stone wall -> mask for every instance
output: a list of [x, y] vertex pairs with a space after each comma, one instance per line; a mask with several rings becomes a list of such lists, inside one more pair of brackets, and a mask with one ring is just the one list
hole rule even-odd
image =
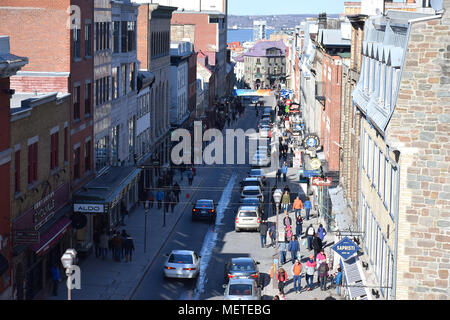
[[450, 142], [449, 138], [450, 124], [450, 0], [444, 0], [446, 11], [443, 18], [413, 23], [396, 108], [386, 132], [386, 140], [390, 146], [400, 151], [399, 163], [400, 169], [400, 188], [399, 205], [397, 282], [396, 299], [449, 299], [450, 239]]

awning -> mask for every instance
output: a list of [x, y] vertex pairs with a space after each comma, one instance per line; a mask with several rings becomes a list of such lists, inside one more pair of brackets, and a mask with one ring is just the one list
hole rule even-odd
[[71, 220], [67, 217], [63, 217], [57, 221], [51, 226], [49, 230], [40, 237], [41, 240], [40, 243], [30, 246], [31, 250], [32, 250], [39, 256], [43, 254], [57, 242], [64, 234], [71, 224]]
[[358, 263], [359, 259], [355, 254], [355, 256], [346, 260], [342, 260], [342, 264], [345, 278], [346, 285], [350, 299], [364, 300], [368, 300], [369, 294], [367, 293], [365, 285], [362, 278], [362, 271]]
[[352, 225], [352, 220], [351, 211], [348, 209], [347, 204], [342, 187], [339, 186], [335, 188], [330, 188], [328, 189], [330, 197], [332, 203], [333, 211], [338, 230], [343, 231], [349, 230], [350, 233], [350, 228], [353, 224]]
[[9, 267], [8, 261], [1, 253], [0, 256], [0, 276], [1, 276], [7, 271]]

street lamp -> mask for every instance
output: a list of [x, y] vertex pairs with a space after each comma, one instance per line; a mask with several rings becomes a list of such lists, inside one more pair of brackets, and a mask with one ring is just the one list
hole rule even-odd
[[[76, 261], [76, 257], [77, 253], [75, 249], [67, 249], [61, 258], [61, 262], [63, 266], [66, 270], [67, 281], [68, 293], [68, 300], [71, 300], [71, 291], [73, 282], [72, 273], [73, 270], [78, 271], [78, 276], [79, 274], [79, 267], [74, 265]], [[79, 278], [75, 278], [76, 282], [75, 288], [79, 288]]]
[[274, 280], [273, 284], [275, 289], [278, 286], [278, 282], [276, 278], [276, 274], [278, 269], [278, 265], [280, 257], [278, 247], [278, 238], [279, 240], [278, 232], [279, 224], [278, 220], [279, 212], [279, 207], [281, 200], [282, 196], [282, 192], [281, 189], [276, 189], [273, 194], [273, 199], [275, 203], [276, 207], [276, 250], [277, 264], [274, 264], [276, 268], [274, 274]]

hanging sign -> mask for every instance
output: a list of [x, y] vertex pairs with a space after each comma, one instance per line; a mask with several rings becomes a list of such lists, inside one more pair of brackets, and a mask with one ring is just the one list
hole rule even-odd
[[332, 184], [332, 179], [328, 177], [327, 178], [313, 177], [311, 181], [311, 184], [314, 186], [331, 186]]
[[318, 170], [321, 166], [321, 161], [317, 158], [315, 158], [311, 160], [310, 165], [313, 170]]
[[315, 135], [314, 135], [310, 134], [312, 135], [307, 135], [303, 141], [305, 149], [312, 151], [314, 151], [319, 147], [320, 143], [320, 142], [319, 138]]
[[360, 248], [351, 240], [347, 237], [345, 237], [332, 247], [333, 250], [338, 254], [345, 260], [346, 260], [355, 254]]

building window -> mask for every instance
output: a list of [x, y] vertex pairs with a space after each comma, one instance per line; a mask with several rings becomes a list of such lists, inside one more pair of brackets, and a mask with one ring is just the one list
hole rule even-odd
[[131, 157], [133, 156], [135, 152], [134, 148], [135, 142], [135, 133], [134, 124], [135, 120], [132, 116], [129, 120], [129, 126], [128, 124], [129, 130], [129, 153]]
[[28, 146], [28, 184], [31, 185], [36, 181], [37, 181], [38, 151], [38, 144], [37, 142]]
[[119, 53], [120, 51], [120, 23], [119, 21], [115, 21], [114, 23], [113, 21], [113, 52], [115, 53]]
[[76, 180], [80, 178], [80, 147], [76, 147], [78, 148], [74, 149], [74, 157], [73, 166], [74, 180]]
[[80, 54], [81, 44], [81, 29], [73, 29], [73, 38], [74, 58], [81, 58], [81, 52]]
[[119, 161], [118, 157], [119, 151], [119, 125], [118, 125], [112, 128], [112, 139], [111, 143], [112, 155], [113, 162], [117, 162]]
[[385, 174], [385, 158], [383, 154], [380, 149], [379, 154], [378, 160], [379, 162], [379, 166], [378, 193], [381, 199], [384, 200], [384, 190], [385, 184], [384, 186]]
[[127, 34], [128, 22], [126, 21], [121, 21], [121, 52], [127, 52], [128, 46], [127, 39], [128, 41]]
[[85, 117], [88, 117], [91, 113], [91, 103], [92, 105], [91, 99], [92, 91], [92, 87], [91, 83], [87, 83], [86, 85], [85, 83]]
[[73, 95], [74, 107], [73, 114], [74, 120], [76, 120], [80, 119], [80, 88], [81, 87], [77, 86], [75, 87], [74, 88], [74, 97]]
[[127, 36], [128, 52], [133, 51], [136, 49], [135, 40], [136, 42], [136, 22], [127, 22]]
[[91, 56], [92, 53], [91, 48], [91, 24], [89, 23], [87, 24], [85, 24], [85, 56]]
[[390, 192], [391, 186], [390, 182], [391, 182], [390, 174], [391, 170], [391, 166], [387, 158], [385, 158], [385, 169], [384, 182], [385, 180], [384, 186], [384, 190], [383, 203], [387, 211], [389, 209], [390, 197]]
[[68, 127], [65, 127], [64, 130], [64, 160], [65, 162], [68, 161]]
[[125, 95], [127, 94], [127, 89], [126, 82], [127, 78], [126, 65], [124, 64], [122, 65], [121, 66], [121, 74], [122, 90], [122, 94]]
[[376, 189], [378, 188], [379, 170], [379, 149], [374, 140], [374, 152], [373, 156], [374, 160], [373, 169], [373, 179], [372, 184], [375, 188]]
[[129, 66], [129, 84], [130, 92], [134, 91], [135, 87], [135, 63], [130, 63]]
[[16, 193], [20, 192], [20, 150], [17, 150], [15, 153], [15, 177], [14, 175], [15, 183], [15, 191]]
[[58, 167], [58, 153], [59, 137], [59, 133], [57, 132], [51, 135], [50, 161], [50, 169], [53, 170]]
[[107, 165], [108, 163], [109, 156], [108, 141], [108, 136], [104, 136], [104, 137], [98, 140], [95, 147], [96, 161], [96, 169], [97, 171], [101, 169]]
[[392, 220], [395, 221], [396, 217], [396, 205], [395, 207], [397, 197], [398, 177], [398, 171], [396, 167], [395, 166], [391, 166], [391, 182], [390, 203], [389, 210]]
[[112, 99], [117, 99], [119, 96], [118, 79], [118, 75], [120, 71], [120, 69], [119, 67], [116, 67], [112, 68]]
[[85, 143], [85, 171], [87, 172], [91, 170], [91, 148], [92, 144], [91, 141], [89, 141]]

